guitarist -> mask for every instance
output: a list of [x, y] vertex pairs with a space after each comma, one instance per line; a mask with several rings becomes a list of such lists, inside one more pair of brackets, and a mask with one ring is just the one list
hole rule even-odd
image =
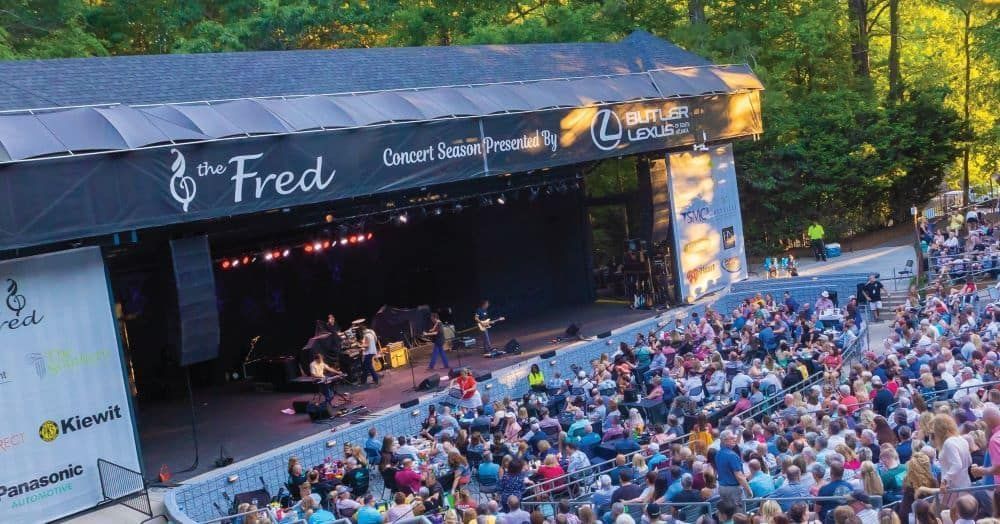
[[484, 353], [492, 353], [492, 346], [489, 334], [489, 330], [492, 324], [488, 310], [490, 305], [489, 299], [484, 299], [475, 313], [474, 319], [482, 332], [483, 336], [483, 349]]

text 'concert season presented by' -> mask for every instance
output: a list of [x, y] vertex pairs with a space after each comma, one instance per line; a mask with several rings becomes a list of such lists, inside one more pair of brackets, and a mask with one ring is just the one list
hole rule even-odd
[[35, 522], [48, 521], [95, 506], [103, 500], [98, 469], [98, 458], [138, 471], [139, 467], [135, 430], [103, 261], [98, 248], [89, 248], [0, 262], [0, 410], [4, 415], [0, 431], [0, 522]]

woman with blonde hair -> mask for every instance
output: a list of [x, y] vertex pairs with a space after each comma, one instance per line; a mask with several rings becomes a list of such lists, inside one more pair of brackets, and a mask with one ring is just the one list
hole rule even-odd
[[771, 523], [775, 517], [783, 513], [778, 503], [773, 500], [766, 500], [760, 505], [758, 513], [762, 523]]
[[911, 437], [913, 441], [929, 442], [933, 435], [932, 422], [934, 415], [931, 411], [927, 411], [920, 414], [917, 419], [916, 430]]
[[883, 496], [885, 492], [883, 483], [880, 475], [874, 464], [868, 460], [861, 464], [860, 473], [860, 488], [870, 495]]
[[[934, 446], [938, 450], [938, 454], [941, 471], [941, 490], [966, 488], [972, 485], [968, 470], [972, 464], [969, 443], [960, 436], [954, 417], [949, 414], [937, 414], [932, 421], [932, 429], [934, 437]], [[948, 496], [944, 505], [950, 507], [954, 497]]]
[[645, 476], [649, 469], [647, 465], [646, 460], [641, 453], [634, 453], [632, 461], [632, 468], [634, 472], [635, 477], [638, 478]]
[[909, 516], [913, 502], [919, 498], [936, 492], [938, 485], [932, 473], [930, 457], [922, 452], [915, 452], [907, 464], [907, 471], [903, 481], [903, 497], [899, 506], [900, 518], [901, 522], [909, 522]]
[[899, 517], [896, 512], [889, 508], [884, 508], [879, 511], [878, 516], [878, 524], [901, 524]]

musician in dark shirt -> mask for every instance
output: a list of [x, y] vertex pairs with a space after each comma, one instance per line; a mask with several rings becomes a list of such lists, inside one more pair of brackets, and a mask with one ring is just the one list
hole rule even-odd
[[445, 339], [443, 325], [439, 317], [438, 313], [435, 312], [430, 315], [432, 325], [430, 329], [424, 332], [424, 336], [432, 337], [433, 345], [432, 355], [429, 365], [428, 370], [433, 370], [439, 357], [445, 369], [450, 367], [444, 348]]
[[488, 309], [489, 309], [490, 303], [488, 299], [484, 299], [475, 313], [475, 320], [482, 330], [483, 336], [483, 350], [486, 354], [492, 351], [492, 346], [489, 334], [489, 323], [490, 317]]

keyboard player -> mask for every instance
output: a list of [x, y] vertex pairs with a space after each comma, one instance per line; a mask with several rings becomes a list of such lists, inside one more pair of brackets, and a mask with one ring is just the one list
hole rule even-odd
[[[345, 376], [343, 373], [327, 364], [321, 352], [316, 352], [310, 366], [310, 376], [316, 380], [325, 399], [326, 403], [332, 405], [333, 397], [338, 394], [334, 387], [332, 379], [340, 379]], [[342, 395], [346, 399], [347, 395]]]

